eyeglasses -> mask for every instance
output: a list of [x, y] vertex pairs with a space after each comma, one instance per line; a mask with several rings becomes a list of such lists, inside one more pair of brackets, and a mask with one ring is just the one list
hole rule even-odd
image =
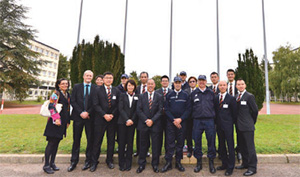
[[197, 81], [189, 81], [189, 83], [195, 83]]

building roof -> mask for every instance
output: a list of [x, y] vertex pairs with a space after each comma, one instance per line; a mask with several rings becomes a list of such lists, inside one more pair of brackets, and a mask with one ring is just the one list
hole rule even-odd
[[59, 50], [55, 48], [41, 42], [34, 39], [32, 41], [36, 42], [50, 48], [58, 52], [59, 52]]

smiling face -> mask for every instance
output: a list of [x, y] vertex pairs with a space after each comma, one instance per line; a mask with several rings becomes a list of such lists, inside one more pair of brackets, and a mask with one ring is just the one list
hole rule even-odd
[[181, 82], [177, 81], [175, 82], [174, 83], [174, 87], [176, 91], [179, 91], [180, 90], [182, 85], [181, 86]]
[[182, 81], [182, 82], [186, 81], [187, 76], [185, 75], [180, 75], [180, 77]]
[[197, 83], [196, 84], [196, 80], [193, 78], [189, 80], [189, 85], [191, 88], [195, 88]]
[[84, 82], [88, 84], [91, 83], [91, 82], [93, 78], [93, 73], [91, 72], [85, 72], [85, 74], [83, 76]]
[[245, 80], [239, 80], [236, 82], [236, 86], [239, 91], [242, 92], [246, 89], [246, 85], [244, 81]]
[[120, 79], [122, 80], [121, 81], [122, 85], [125, 85], [128, 80], [126, 77], [124, 77]]
[[169, 80], [166, 78], [162, 78], [161, 83], [162, 87], [166, 88], [166, 86], [167, 88], [169, 84]]
[[67, 80], [63, 80], [59, 83], [61, 84], [58, 84], [59, 87], [61, 91], [66, 91], [68, 89], [69, 85]]
[[153, 79], [149, 79], [147, 83], [147, 89], [149, 92], [153, 92], [155, 88], [155, 83]]
[[103, 84], [104, 83], [102, 78], [100, 77], [98, 77], [95, 82], [97, 82], [95, 83], [99, 86], [102, 86]]
[[214, 85], [216, 85], [217, 84], [219, 80], [219, 76], [216, 74], [212, 74], [210, 77], [211, 80]]
[[146, 73], [142, 73], [140, 76], [140, 80], [142, 84], [146, 84], [148, 80], [148, 75]]
[[206, 80], [200, 79], [199, 81], [198, 79], [198, 84], [200, 89], [204, 90], [206, 87], [207, 80], [206, 82]]
[[219, 86], [218, 84], [219, 89], [222, 94], [226, 92], [227, 90], [227, 82], [225, 81], [220, 81]]
[[105, 75], [103, 79], [104, 83], [106, 86], [110, 86], [113, 82], [113, 75], [109, 74], [108, 74], [106, 75]]
[[127, 89], [128, 93], [131, 93], [129, 94], [133, 93], [135, 86], [130, 83], [127, 84]]
[[235, 78], [235, 73], [231, 71], [228, 71], [227, 73], [227, 77], [229, 81], [229, 82], [233, 82]]

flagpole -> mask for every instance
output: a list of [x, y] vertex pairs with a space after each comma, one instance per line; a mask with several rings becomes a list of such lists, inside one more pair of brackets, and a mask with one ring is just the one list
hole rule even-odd
[[82, 14], [82, 12], [83, 0], [81, 0], [80, 12], [79, 19], [78, 32], [77, 38], [77, 42], [76, 46], [79, 44], [80, 36], [81, 20]]
[[266, 93], [266, 99], [267, 113], [268, 115], [272, 113], [270, 113], [270, 108], [269, 91], [269, 87], [268, 70], [268, 66], [267, 51], [266, 36], [265, 23], [265, 19], [264, 4], [264, 0], [262, 0], [262, 11], [263, 23], [263, 27], [264, 43], [264, 52], [265, 68], [265, 77]]
[[[170, 25], [170, 49], [169, 53], [170, 51], [169, 58], [170, 56], [169, 61], [169, 79], [172, 80], [172, 36], [173, 20], [173, 0], [171, 0], [171, 10]], [[172, 83], [173, 82], [170, 82], [170, 87]]]
[[127, 18], [128, 4], [128, 0], [126, 0], [126, 5], [125, 14], [125, 18], [124, 33], [123, 47], [123, 51], [124, 57], [125, 59], [125, 54], [126, 50], [125, 52], [126, 46], [126, 38], [127, 24]]
[[220, 70], [220, 61], [219, 46], [219, 9], [218, 0], [216, 0], [216, 14], [217, 30], [217, 71], [220, 77], [221, 77]]

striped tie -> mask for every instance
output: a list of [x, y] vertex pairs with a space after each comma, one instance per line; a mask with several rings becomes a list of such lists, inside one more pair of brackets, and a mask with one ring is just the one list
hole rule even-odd
[[107, 90], [108, 90], [107, 95], [109, 108], [111, 108], [111, 93], [110, 88], [108, 85]]
[[215, 86], [213, 86], [213, 92], [216, 93]]
[[241, 98], [241, 93], [240, 93], [237, 99], [237, 102], [239, 102]]
[[230, 83], [230, 86], [229, 93], [232, 97], [233, 95], [232, 83]]
[[143, 85], [143, 88], [142, 93], [145, 93], [146, 89], [145, 91], [146, 85]]
[[152, 101], [153, 103], [152, 98], [152, 93], [150, 93], [149, 104], [149, 108], [150, 112], [152, 108]]
[[221, 109], [223, 100], [223, 95], [221, 94], [219, 102], [219, 106]]
[[164, 96], [165, 97], [167, 93], [165, 87], [163, 92]]

